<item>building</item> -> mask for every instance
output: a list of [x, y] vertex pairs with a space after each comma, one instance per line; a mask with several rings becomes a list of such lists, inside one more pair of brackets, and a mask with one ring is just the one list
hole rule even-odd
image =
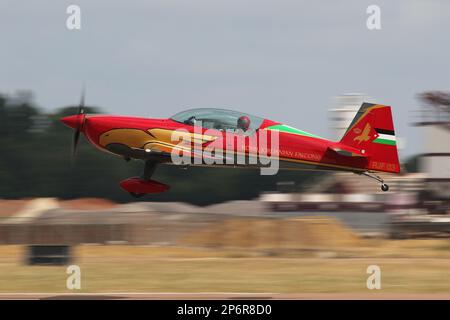
[[438, 104], [431, 104], [426, 106], [421, 107], [419, 115], [419, 120], [415, 122], [415, 125], [420, 127], [423, 133], [423, 152], [421, 155], [419, 163], [419, 169], [426, 174], [426, 190], [425, 199], [429, 201], [441, 201], [443, 205], [448, 207], [450, 203], [450, 106], [445, 106]]

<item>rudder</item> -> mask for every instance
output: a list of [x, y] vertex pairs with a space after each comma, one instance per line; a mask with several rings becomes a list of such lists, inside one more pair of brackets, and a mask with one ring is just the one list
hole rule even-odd
[[341, 140], [340, 143], [357, 149], [362, 153], [368, 155], [368, 162], [367, 169], [371, 171], [377, 171], [397, 173], [400, 172], [400, 167], [398, 157], [397, 145], [394, 128], [391, 110], [390, 106], [381, 105], [377, 104], [363, 103], [357, 113]]

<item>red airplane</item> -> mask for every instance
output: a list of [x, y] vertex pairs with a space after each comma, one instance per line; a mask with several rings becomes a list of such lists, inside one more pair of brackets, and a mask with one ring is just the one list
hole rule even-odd
[[[166, 191], [170, 186], [151, 179], [156, 166], [160, 164], [176, 164], [173, 156], [182, 154], [192, 160], [188, 165], [197, 165], [217, 167], [218, 163], [212, 163], [212, 159], [216, 160], [225, 154], [220, 165], [226, 166], [267, 167], [267, 161], [252, 161], [251, 158], [263, 154], [267, 158], [276, 159], [280, 169], [345, 171], [365, 175], [380, 182], [382, 191], [388, 191], [389, 187], [376, 172], [400, 173], [400, 169], [391, 110], [389, 106], [367, 103], [363, 103], [341, 140], [334, 142], [278, 122], [237, 111], [204, 108], [183, 111], [167, 119], [156, 119], [122, 116], [100, 115], [85, 115], [83, 97], [77, 114], [62, 118], [62, 122], [75, 130], [73, 144], [74, 156], [80, 133], [83, 132], [88, 141], [101, 150], [120, 156], [126, 160], [139, 159], [145, 162], [144, 171], [141, 177], [128, 178], [120, 183], [121, 187], [135, 197]], [[254, 138], [266, 133], [265, 144]], [[214, 153], [202, 152], [214, 145]], [[242, 156], [245, 161], [236, 163], [237, 156]], [[273, 133], [278, 134], [275, 141]]]

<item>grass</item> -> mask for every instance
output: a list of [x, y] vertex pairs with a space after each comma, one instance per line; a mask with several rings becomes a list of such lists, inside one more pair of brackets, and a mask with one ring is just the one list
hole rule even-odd
[[[332, 255], [314, 251], [281, 252], [275, 256], [270, 256], [263, 252], [240, 250], [213, 250], [177, 247], [101, 246], [80, 246], [75, 249], [75, 264], [80, 265], [82, 276], [82, 292], [265, 292], [288, 293], [366, 293], [367, 266], [374, 264], [380, 266], [382, 274], [382, 293], [450, 293], [450, 251], [441, 249], [449, 246], [450, 240], [374, 240], [365, 242], [365, 247], [333, 249]], [[66, 266], [28, 266], [23, 264], [24, 246], [0, 246], [0, 292], [73, 292], [66, 289]]]

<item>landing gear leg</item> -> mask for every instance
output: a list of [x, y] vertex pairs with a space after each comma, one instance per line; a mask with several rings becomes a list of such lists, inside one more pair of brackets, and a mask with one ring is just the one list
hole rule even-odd
[[156, 168], [157, 164], [156, 162], [147, 160], [145, 163], [143, 175], [140, 177], [144, 180], [150, 180]]
[[[157, 163], [152, 161], [147, 160], [145, 163], [144, 170], [143, 174], [141, 175], [141, 179], [146, 181], [150, 180], [156, 168]], [[129, 192], [130, 194], [131, 195], [136, 198], [140, 198], [144, 196], [145, 194], [146, 193], [141, 193]]]
[[386, 184], [385, 184], [383, 179], [379, 176], [375, 174], [367, 172], [363, 172], [359, 174], [361, 174], [373, 179], [376, 180], [381, 183], [381, 189], [384, 193], [385, 192], [389, 190], [389, 186]]

